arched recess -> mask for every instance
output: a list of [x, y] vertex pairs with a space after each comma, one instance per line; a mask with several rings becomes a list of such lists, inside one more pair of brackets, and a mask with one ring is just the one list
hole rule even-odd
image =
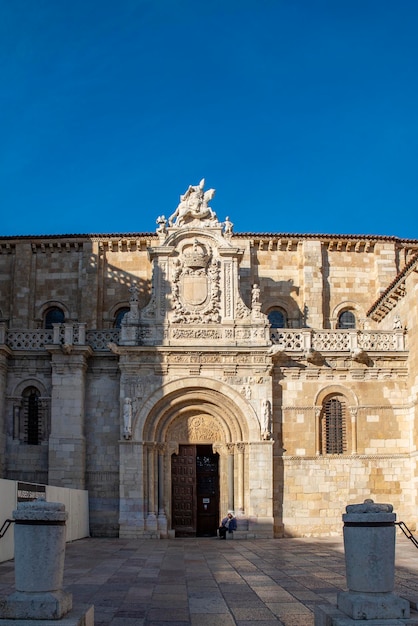
[[213, 420], [213, 424], [217, 424], [224, 443], [239, 441], [260, 440], [260, 425], [252, 405], [239, 393], [224, 383], [201, 377], [191, 377], [178, 380], [165, 384], [144, 402], [133, 424], [134, 439], [148, 441], [165, 442], [167, 434], [173, 427], [174, 422], [180, 420], [186, 421], [203, 414], [211, 416]]
[[265, 301], [263, 303], [262, 311], [267, 315], [275, 309], [282, 309], [285, 313], [287, 328], [296, 328], [300, 327], [301, 313], [297, 304], [291, 296], [283, 296], [275, 298], [269, 298]]
[[36, 317], [36, 322], [42, 326], [46, 312], [50, 309], [56, 308], [60, 309], [63, 313], [66, 321], [70, 321], [70, 313], [68, 309], [65, 304], [60, 301], [54, 300], [50, 300], [41, 305], [38, 309]]
[[16, 385], [12, 394], [13, 397], [20, 397], [25, 389], [29, 387], [36, 387], [39, 391], [42, 397], [50, 397], [50, 391], [45, 387], [44, 382], [36, 378], [27, 378]]
[[16, 385], [13, 392], [12, 399], [13, 397], [12, 416], [13, 421], [12, 425], [13, 439], [26, 442], [28, 434], [27, 413], [28, 391], [32, 390], [36, 392], [37, 400], [37, 406], [36, 415], [39, 423], [37, 428], [39, 436], [37, 443], [42, 443], [46, 444], [50, 431], [50, 392], [45, 386], [43, 382], [36, 378], [27, 378]]
[[201, 444], [211, 444], [214, 453], [219, 454], [219, 510], [235, 509], [243, 512], [245, 508], [245, 491], [248, 478], [248, 461], [249, 447], [252, 441], [260, 442], [261, 438], [259, 421], [251, 404], [239, 393], [224, 383], [201, 377], [189, 377], [167, 383], [145, 400], [133, 421], [133, 442], [138, 442], [143, 448], [142, 467], [137, 468], [144, 477], [144, 495], [145, 526], [147, 530], [158, 529], [164, 535], [164, 527], [171, 528], [172, 520], [171, 496], [172, 490], [171, 462], [173, 454], [178, 454], [181, 445]]
[[358, 329], [364, 321], [366, 317], [365, 313], [362, 307], [359, 306], [357, 302], [348, 300], [339, 303], [333, 309], [330, 321], [331, 323], [331, 327], [335, 329], [337, 328], [339, 318], [341, 314], [345, 311], [351, 311], [354, 315], [356, 319]]
[[357, 417], [359, 404], [357, 395], [350, 389], [341, 385], [329, 385], [319, 390], [314, 400], [316, 423], [315, 421], [316, 445], [317, 454], [321, 454], [320, 427], [320, 422], [323, 410], [324, 403], [328, 397], [339, 396], [343, 397], [347, 406], [349, 414], [347, 418], [349, 421], [348, 425], [349, 439], [348, 443], [349, 449], [349, 453], [354, 454], [357, 452]]

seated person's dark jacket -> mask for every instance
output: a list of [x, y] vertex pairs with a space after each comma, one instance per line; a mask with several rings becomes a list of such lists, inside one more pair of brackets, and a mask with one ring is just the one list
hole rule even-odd
[[227, 530], [230, 534], [231, 533], [237, 529], [237, 525], [236, 518], [227, 516], [221, 520], [221, 525], [219, 528], [219, 534], [220, 538], [225, 537]]

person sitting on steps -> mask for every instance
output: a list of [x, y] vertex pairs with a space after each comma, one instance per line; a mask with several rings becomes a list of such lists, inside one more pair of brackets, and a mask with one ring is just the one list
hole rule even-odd
[[226, 540], [226, 532], [231, 533], [231, 538], [233, 531], [237, 529], [237, 524], [236, 519], [233, 515], [231, 511], [229, 511], [226, 517], [222, 519], [221, 524], [219, 528], [219, 538]]

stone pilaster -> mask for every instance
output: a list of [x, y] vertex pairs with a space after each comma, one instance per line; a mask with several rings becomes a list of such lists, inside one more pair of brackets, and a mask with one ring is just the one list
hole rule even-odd
[[11, 353], [10, 349], [5, 345], [0, 345], [0, 478], [4, 477], [5, 473], [5, 461], [6, 457], [5, 450], [5, 435], [6, 431], [5, 424], [5, 403], [6, 389], [7, 373], [8, 369], [7, 360]]
[[303, 264], [301, 280], [301, 284], [303, 287], [303, 297], [306, 308], [304, 312], [304, 325], [313, 328], [321, 328], [323, 325], [324, 312], [323, 307], [323, 293], [324, 289], [322, 272], [323, 266], [321, 241], [303, 241]]
[[80, 489], [85, 489], [86, 445], [84, 432], [85, 412], [85, 395], [87, 360], [92, 353], [91, 348], [87, 346], [71, 346], [67, 354], [59, 346], [52, 346], [48, 349], [51, 355], [52, 377], [51, 406], [51, 434], [49, 440], [49, 484]]
[[145, 480], [144, 463], [144, 445], [139, 442], [120, 440], [120, 471], [119, 536], [122, 538], [134, 538], [143, 536], [145, 527], [146, 504], [144, 496], [144, 484]]

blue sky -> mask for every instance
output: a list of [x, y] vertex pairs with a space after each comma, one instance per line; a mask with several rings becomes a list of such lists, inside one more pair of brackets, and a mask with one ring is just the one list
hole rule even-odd
[[154, 232], [158, 215], [171, 215], [187, 186], [206, 178], [206, 187], [214, 187], [217, 193], [211, 204], [221, 221], [230, 216], [236, 232], [372, 234], [418, 239], [417, 203], [418, 197], [418, 1], [412, 0], [61, 0], [0, 0], [0, 196], [1, 216], [0, 235]]

